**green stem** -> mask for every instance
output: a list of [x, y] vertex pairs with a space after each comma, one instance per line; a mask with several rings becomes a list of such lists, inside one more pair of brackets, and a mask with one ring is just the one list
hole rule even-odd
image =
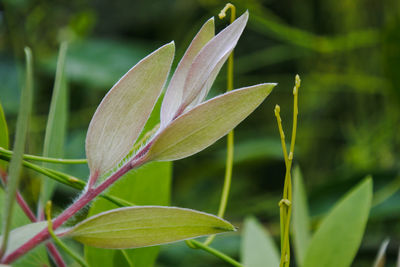
[[[38, 156], [34, 155], [24, 154], [23, 157], [24, 159], [36, 161], [51, 163], [66, 164], [86, 164], [88, 160], [84, 159], [67, 159], [53, 158]], [[13, 154], [13, 152], [2, 147], [0, 147], [0, 155], [12, 156]]]
[[90, 266], [77, 254], [65, 245], [56, 235], [53, 230], [53, 226], [51, 218], [51, 201], [48, 201], [46, 205], [46, 212], [48, 224], [48, 231], [50, 235], [53, 239], [56, 244], [61, 248], [69, 255], [78, 262], [81, 266], [88, 267]]
[[195, 240], [190, 240], [191, 244], [196, 247], [205, 251], [215, 256], [228, 263], [232, 265], [232, 266], [243, 267], [243, 265], [237, 261], [225, 254], [221, 252], [202, 243]]

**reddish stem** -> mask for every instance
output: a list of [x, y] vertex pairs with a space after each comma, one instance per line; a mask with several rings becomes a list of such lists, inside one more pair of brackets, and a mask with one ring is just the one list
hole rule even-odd
[[61, 255], [54, 244], [50, 242], [49, 241], [46, 245], [48, 249], [48, 250], [57, 266], [60, 267], [65, 267], [67, 266], [63, 259]]
[[17, 191], [16, 196], [16, 200], [19, 205], [23, 211], [32, 223], [33, 222], [37, 222], [37, 220], [34, 213], [32, 211], [22, 196], [19, 191]]
[[[139, 167], [146, 162], [146, 156], [139, 158], [135, 157], [133, 160], [127, 163], [111, 176], [95, 188], [90, 188], [76, 201], [59, 215], [53, 222], [53, 229], [55, 230], [84, 207], [92, 200], [110, 186], [122, 176], [127, 172], [133, 168]], [[11, 263], [35, 247], [42, 242], [49, 238], [49, 233], [47, 228], [40, 232], [35, 236], [25, 243], [19, 248], [2, 259], [2, 263], [10, 264]]]

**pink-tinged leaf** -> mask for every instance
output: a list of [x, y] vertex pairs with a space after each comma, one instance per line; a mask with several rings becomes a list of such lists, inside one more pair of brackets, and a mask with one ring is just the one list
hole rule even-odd
[[167, 124], [171, 121], [178, 110], [182, 100], [184, 88], [184, 85], [187, 75], [195, 57], [196, 57], [201, 49], [213, 38], [215, 33], [214, 24], [214, 18], [211, 18], [205, 23], [195, 37], [186, 51], [180, 62], [177, 67], [175, 72], [171, 79], [164, 98], [161, 111], [161, 128]]
[[[248, 19], [248, 12], [246, 12], [213, 38], [212, 40], [207, 43], [194, 60], [186, 79], [184, 87], [183, 100], [179, 111], [183, 110], [194, 101], [199, 94], [205, 95], [209, 90], [223, 64], [236, 45], [245, 27]], [[201, 93], [202, 90], [206, 93]]]
[[163, 161], [180, 159], [196, 153], [202, 150], [212, 144], [220, 138], [225, 135], [250, 114], [269, 94], [276, 84], [262, 84], [235, 90], [209, 100], [199, 105], [176, 119], [156, 136], [146, 156], [148, 160]]
[[164, 85], [170, 69], [174, 54], [175, 47], [173, 41], [157, 50], [142, 60], [137, 64], [122, 77], [106, 95], [97, 109], [90, 123], [86, 139], [86, 151], [89, 167], [92, 174], [97, 173], [100, 175], [114, 167], [131, 149], [142, 130], [147, 120]]
[[69, 236], [86, 245], [103, 248], [109, 248], [118, 249], [144, 247], [164, 244], [201, 236], [220, 233], [224, 232], [235, 231], [234, 226], [228, 222], [216, 216], [209, 214], [189, 209], [173, 207], [157, 206], [133, 206], [135, 207], [120, 208], [98, 214], [78, 224], [68, 231], [65, 236]]

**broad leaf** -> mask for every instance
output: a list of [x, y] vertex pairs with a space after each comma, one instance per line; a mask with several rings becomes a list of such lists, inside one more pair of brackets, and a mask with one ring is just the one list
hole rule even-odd
[[[43, 151], [43, 156], [48, 157], [62, 158], [64, 149], [64, 145], [67, 122], [67, 112], [68, 114], [67, 105], [67, 87], [65, 75], [65, 64], [67, 49], [67, 43], [61, 43], [57, 65], [55, 80], [48, 118], [46, 127]], [[45, 203], [51, 196], [54, 189], [55, 182], [51, 179], [43, 179], [43, 188], [41, 192], [42, 196], [42, 203]], [[43, 167], [50, 167], [54, 168], [55, 167], [45, 163]]]
[[296, 256], [297, 265], [302, 266], [309, 242], [311, 238], [310, 227], [310, 220], [307, 201], [307, 198], [301, 173], [299, 167], [295, 167], [293, 174], [293, 208], [292, 212], [293, 216], [292, 220], [293, 240], [294, 249]]
[[[203, 48], [195, 59], [189, 71], [185, 82], [182, 107], [183, 109], [192, 103], [200, 93], [202, 90], [208, 92], [218, 72], [236, 45], [246, 25], [248, 18], [248, 12], [246, 12], [218, 34]], [[208, 79], [212, 76], [212, 80]]]
[[372, 178], [367, 178], [339, 201], [324, 219], [311, 240], [305, 256], [303, 267], [308, 267], [321, 266], [328, 267], [335, 267], [339, 266], [343, 267], [350, 266], [360, 245], [368, 218], [372, 197]]
[[114, 167], [118, 162], [124, 158], [131, 149], [137, 138], [141, 132], [151, 112], [162, 89], [170, 69], [174, 53], [174, 43], [170, 43], [160, 48], [142, 60], [123, 76], [106, 95], [97, 109], [89, 126], [86, 142], [86, 152], [89, 166], [92, 175], [97, 172], [100, 175]]
[[233, 129], [238, 124], [244, 119], [268, 96], [275, 84], [261, 84], [259, 85], [238, 89], [216, 97], [201, 104], [174, 120], [171, 124], [161, 131], [155, 139], [147, 155], [149, 160], [163, 161], [180, 159], [189, 156], [202, 150], [210, 145]]
[[273, 239], [270, 235], [267, 230], [263, 228], [261, 224], [253, 217], [246, 218], [244, 223], [242, 236], [241, 247], [241, 260], [244, 266], [249, 267], [274, 267], [279, 266], [280, 260], [279, 252], [275, 244]]
[[181, 60], [174, 73], [167, 88], [163, 102], [161, 112], [161, 127], [165, 126], [169, 122], [171, 121], [178, 110], [182, 100], [184, 88], [184, 85], [187, 75], [195, 57], [196, 57], [199, 52], [210, 39], [214, 37], [215, 32], [214, 25], [214, 18], [212, 18], [204, 24], [191, 43], [188, 48]]
[[69, 236], [84, 244], [96, 247], [109, 248], [130, 248], [151, 246], [169, 243], [206, 235], [214, 234], [236, 230], [230, 223], [213, 215], [208, 214], [188, 209], [172, 207], [152, 206], [137, 206], [135, 207], [121, 208], [99, 214], [88, 219], [80, 223], [71, 229], [66, 235]]

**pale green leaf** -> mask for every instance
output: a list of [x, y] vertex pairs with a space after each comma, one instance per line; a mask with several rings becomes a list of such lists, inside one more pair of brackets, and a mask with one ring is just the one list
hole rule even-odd
[[[55, 80], [46, 128], [43, 151], [43, 156], [46, 157], [62, 158], [64, 149], [64, 145], [67, 122], [67, 112], [68, 114], [67, 105], [67, 89], [65, 73], [65, 65], [67, 50], [67, 43], [61, 43], [57, 65]], [[43, 204], [51, 197], [55, 184], [54, 180], [50, 179], [43, 179], [43, 187], [41, 193]], [[52, 165], [44, 163], [44, 167], [50, 167], [54, 168], [53, 163]]]
[[116, 166], [128, 153], [132, 148], [137, 138], [140, 134], [150, 114], [163, 87], [169, 72], [174, 54], [174, 43], [170, 43], [160, 48], [139, 62], [119, 80], [103, 99], [96, 111], [89, 126], [86, 141], [86, 151], [89, 167], [92, 174], [98, 172], [100, 175]]
[[387, 237], [382, 243], [379, 249], [378, 253], [374, 262], [373, 267], [385, 267], [386, 257], [386, 251], [389, 244], [389, 240]]
[[149, 160], [163, 161], [180, 159], [196, 153], [202, 150], [212, 144], [230, 131], [250, 114], [268, 96], [275, 84], [262, 84], [235, 90], [219, 96], [205, 102], [199, 105], [176, 119], [156, 136], [147, 156]]
[[215, 32], [214, 25], [214, 18], [212, 18], [204, 24], [191, 43], [185, 53], [177, 67], [171, 79], [167, 89], [165, 95], [162, 106], [161, 113], [161, 127], [165, 126], [169, 122], [171, 121], [178, 110], [180, 105], [182, 102], [183, 93], [184, 89], [184, 85], [186, 78], [194, 59], [200, 51], [209, 40], [214, 37]]
[[275, 267], [279, 266], [280, 260], [279, 252], [273, 239], [267, 230], [263, 228], [261, 224], [253, 217], [246, 218], [244, 223], [242, 236], [241, 247], [241, 260], [245, 267]]
[[292, 219], [293, 241], [294, 250], [296, 255], [296, 261], [300, 267], [302, 265], [309, 242], [311, 239], [309, 209], [308, 211], [307, 197], [301, 172], [298, 166], [294, 169], [293, 176], [293, 198]]
[[72, 228], [67, 235], [84, 244], [96, 247], [109, 248], [131, 248], [151, 246], [169, 243], [206, 235], [221, 233], [236, 230], [229, 222], [215, 216], [201, 212], [188, 209], [174, 207], [152, 206], [136, 206], [134, 207], [121, 208], [99, 214], [85, 220]]
[[8, 128], [5, 116], [2, 106], [0, 102], [0, 147], [2, 147], [6, 149], [8, 149], [9, 143]]
[[339, 266], [343, 267], [350, 266], [354, 258], [361, 243], [367, 221], [372, 199], [372, 179], [368, 178], [353, 189], [344, 197], [338, 202], [324, 219], [311, 240], [305, 256], [303, 267], [308, 267], [321, 266], [328, 267], [335, 267]]
[[208, 91], [221, 67], [235, 47], [247, 23], [248, 17], [249, 15], [247, 11], [246, 12], [218, 34], [212, 39], [205, 46], [194, 60], [186, 78], [184, 86], [185, 89], [183, 95], [182, 105], [181, 109], [185, 108], [189, 105], [200, 95], [202, 91], [208, 92]]

